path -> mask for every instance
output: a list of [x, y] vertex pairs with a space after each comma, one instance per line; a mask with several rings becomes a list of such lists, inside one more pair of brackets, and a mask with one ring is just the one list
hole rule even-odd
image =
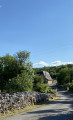
[[71, 94], [69, 95], [68, 93], [64, 92], [60, 92], [61, 98], [59, 100], [52, 102], [52, 103], [45, 106], [41, 106], [43, 107], [37, 109], [30, 112], [27, 112], [17, 115], [4, 119], [0, 119], [3, 120], [71, 120], [67, 118], [71, 118], [69, 117], [73, 116], [72, 113], [73, 115], [73, 95]]

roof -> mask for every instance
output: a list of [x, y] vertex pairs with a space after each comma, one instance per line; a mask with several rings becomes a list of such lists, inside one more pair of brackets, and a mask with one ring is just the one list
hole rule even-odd
[[49, 73], [50, 72], [44, 71], [43, 70], [43, 74], [45, 78], [49, 81], [52, 81], [52, 79]]

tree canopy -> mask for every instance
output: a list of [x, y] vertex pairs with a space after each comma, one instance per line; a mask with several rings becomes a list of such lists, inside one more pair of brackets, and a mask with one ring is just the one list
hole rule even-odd
[[[33, 74], [32, 63], [29, 61], [30, 53], [26, 51], [20, 51], [18, 52], [13, 56], [12, 56], [8, 54], [4, 55], [6, 56], [0, 57], [0, 87], [1, 91], [5, 90], [9, 91], [7, 90], [11, 90], [8, 88], [12, 85], [13, 86], [12, 89], [14, 88], [15, 89], [14, 83], [18, 85], [18, 86], [21, 85], [23, 90], [23, 85], [22, 87], [23, 83], [22, 85], [23, 81], [22, 83], [23, 80], [26, 81], [27, 78], [27, 85], [28, 83], [31, 84], [31, 80], [29, 79], [32, 79], [33, 75], [31, 74]], [[26, 79], [22, 79], [19, 78], [23, 78], [23, 74], [24, 74], [24, 78]], [[30, 87], [29, 88], [30, 90]], [[25, 88], [24, 89], [25, 91]]]

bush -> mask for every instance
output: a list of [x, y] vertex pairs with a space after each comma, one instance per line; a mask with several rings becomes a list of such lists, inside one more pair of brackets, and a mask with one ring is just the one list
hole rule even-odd
[[73, 91], [73, 79], [72, 82], [67, 84], [67, 90], [69, 91]]
[[50, 89], [48, 84], [45, 84], [44, 81], [43, 77], [40, 75], [36, 75], [34, 76], [33, 89], [35, 91], [45, 93], [50, 93], [48, 92], [53, 93], [56, 91], [51, 89]]
[[48, 85], [43, 83], [44, 84], [38, 84], [36, 85], [36, 89], [35, 90], [42, 93], [47, 93], [48, 89]]
[[28, 73], [28, 72], [25, 71], [23, 72], [19, 75], [17, 75], [17, 77], [10, 79], [9, 80], [9, 81], [6, 86], [6, 90], [9, 92], [15, 92], [28, 91], [32, 91], [33, 85], [31, 77]]
[[57, 75], [57, 80], [59, 85], [63, 85], [68, 83], [69, 81], [69, 72], [68, 68], [65, 68], [61, 69]]
[[57, 92], [53, 89], [48, 89], [48, 91], [46, 92], [51, 93], [55, 93]]

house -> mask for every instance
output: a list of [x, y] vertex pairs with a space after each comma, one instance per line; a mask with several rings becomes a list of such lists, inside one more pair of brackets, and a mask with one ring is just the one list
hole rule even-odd
[[51, 77], [49, 72], [45, 71], [41, 72], [36, 73], [42, 75], [44, 79], [44, 83], [48, 83], [50, 86], [53, 82], [53, 79]]
[[49, 84], [50, 86], [53, 82], [53, 79], [51, 77], [49, 72], [45, 71], [43, 71], [44, 82]]

